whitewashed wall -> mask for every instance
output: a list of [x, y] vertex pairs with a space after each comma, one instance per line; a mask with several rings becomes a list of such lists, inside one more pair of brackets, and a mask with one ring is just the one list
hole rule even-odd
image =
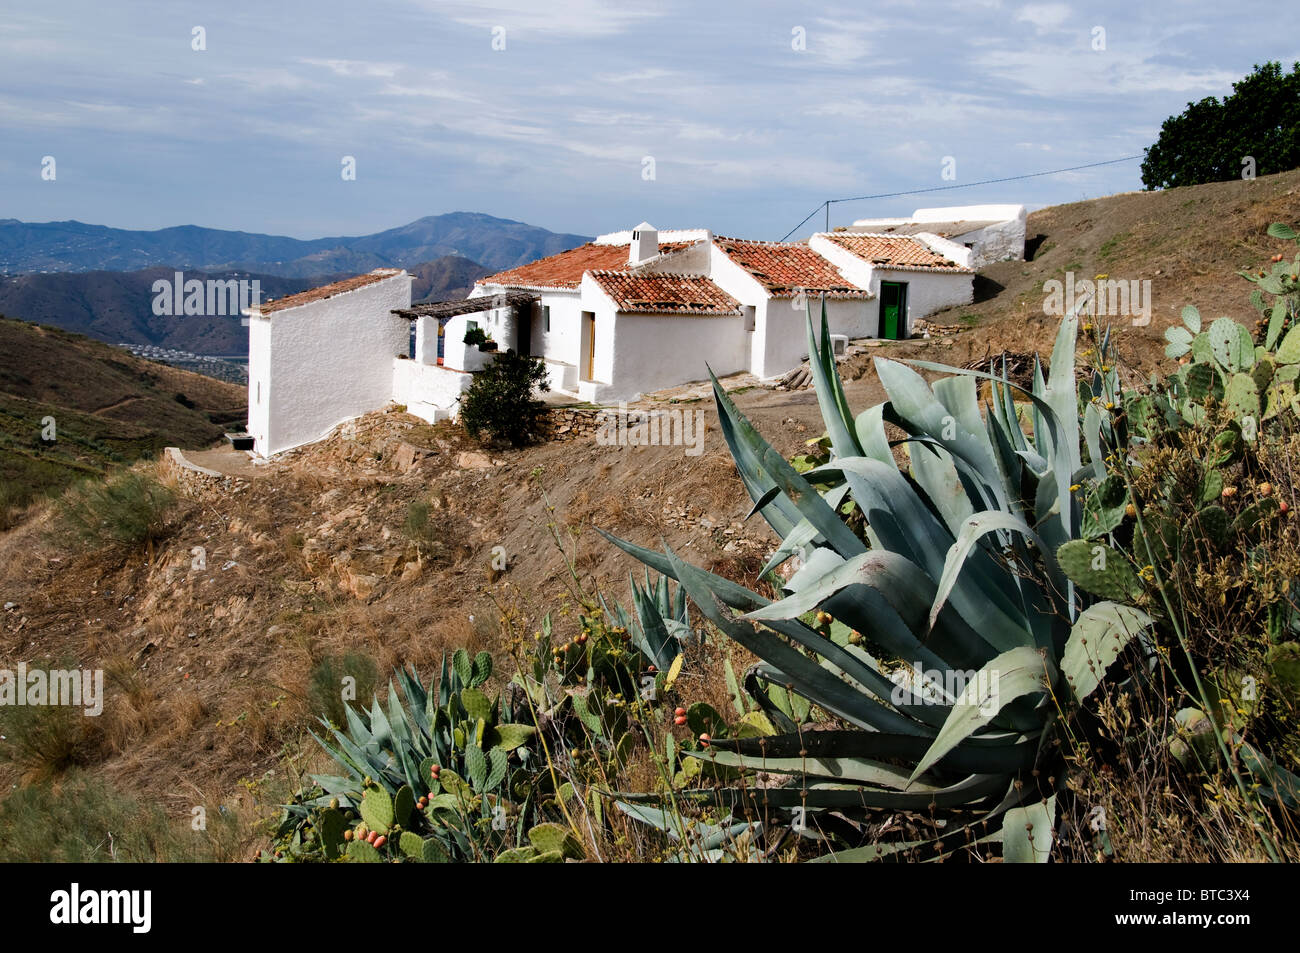
[[473, 375], [432, 364], [422, 364], [413, 360], [394, 359], [392, 363], [392, 399], [399, 404], [405, 404], [409, 412], [430, 422], [457, 416], [459, 408], [457, 402], [471, 384]]
[[256, 452], [265, 456], [314, 441], [345, 420], [384, 406], [393, 396], [393, 357], [409, 352], [409, 321], [390, 313], [394, 309], [411, 307], [411, 277], [403, 272], [371, 285], [250, 320], [250, 383], [253, 387], [252, 369], [256, 348], [264, 350], [269, 386], [262, 389], [267, 415], [264, 425], [250, 414], [250, 426], [262, 428], [262, 434], [254, 433]]
[[[767, 301], [759, 316], [764, 335], [761, 364], [751, 370], [760, 378], [776, 377], [795, 367], [807, 357], [807, 310], [803, 307], [795, 308], [791, 298], [772, 298]], [[826, 303], [828, 325], [831, 333], [847, 335], [850, 339], [875, 336], [876, 328], [874, 310], [877, 300], [851, 299], [829, 299]], [[810, 298], [815, 330], [820, 333], [820, 300]]]
[[[609, 357], [612, 363], [612, 372], [607, 385], [595, 389], [596, 399], [607, 401], [635, 399], [637, 395], [680, 384], [707, 379], [709, 366], [720, 376], [746, 369], [748, 364], [747, 341], [743, 318], [735, 315], [713, 317], [652, 315], [619, 313], [608, 315], [613, 327]], [[597, 347], [598, 373], [603, 350], [600, 339], [602, 314], [597, 313]]]
[[255, 451], [266, 456], [270, 433], [271, 337], [271, 323], [269, 319], [249, 318], [249, 379], [248, 400], [249, 404], [247, 432], [254, 437]]
[[968, 273], [948, 274], [875, 268], [871, 290], [876, 297], [871, 302], [871, 337], [879, 336], [880, 281], [907, 283], [907, 310], [906, 333], [910, 337], [916, 320], [925, 317], [942, 308], [969, 303], [973, 300], [973, 276]]

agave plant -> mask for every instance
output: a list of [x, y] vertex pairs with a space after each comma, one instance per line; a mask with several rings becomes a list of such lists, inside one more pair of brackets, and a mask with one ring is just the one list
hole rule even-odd
[[631, 636], [632, 645], [660, 670], [666, 671], [691, 637], [685, 590], [679, 585], [674, 592], [667, 579], [662, 577], [656, 583], [652, 582], [647, 569], [645, 587], [640, 586], [634, 577], [629, 577], [633, 603], [633, 614], [617, 603], [611, 608], [602, 597], [601, 603], [607, 615]]
[[[830, 461], [801, 474], [764, 440], [713, 379], [721, 429], [756, 511], [782, 539], [766, 570], [796, 558], [800, 564], [774, 601], [686, 562], [669, 548], [657, 552], [605, 534], [611, 541], [681, 587], [713, 626], [760, 658], [745, 683], [779, 731], [774, 735], [713, 741], [688, 754], [737, 770], [789, 776], [783, 785], [734, 784], [719, 790], [689, 792], [730, 810], [784, 814], [799, 832], [823, 831], [841, 848], [834, 859], [876, 859], [916, 843], [870, 844], [860, 822], [875, 810], [908, 811], [948, 817], [930, 857], [975, 841], [1002, 842], [1005, 859], [1046, 859], [1055, 812], [1061, 723], [1152, 621], [1140, 610], [1078, 592], [1053, 555], [1062, 544], [1079, 537], [1082, 509], [1071, 490], [1082, 478], [1105, 475], [1101, 460], [1083, 458], [1074, 371], [1077, 315], [1062, 320], [1046, 377], [1037, 362], [1031, 389], [1020, 388], [1002, 376], [916, 361], [875, 360], [875, 368], [889, 400], [853, 416], [835, 366], [823, 301], [819, 341], [809, 312], [807, 330], [812, 376], [830, 444]], [[763, 683], [800, 694], [824, 714], [825, 729], [804, 730], [763, 701]], [[1087, 446], [1095, 446], [1103, 412], [1096, 410], [1086, 419]], [[981, 415], [978, 380], [990, 381], [989, 404]], [[948, 374], [931, 386], [917, 370]], [[899, 445], [909, 464], [904, 472], [894, 458]], [[891, 442], [886, 424], [904, 435]]]

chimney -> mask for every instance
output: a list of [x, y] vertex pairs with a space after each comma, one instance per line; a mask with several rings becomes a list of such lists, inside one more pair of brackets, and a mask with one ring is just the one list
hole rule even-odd
[[658, 255], [658, 234], [656, 229], [647, 222], [643, 222], [633, 230], [629, 254], [629, 265], [636, 265], [644, 262]]

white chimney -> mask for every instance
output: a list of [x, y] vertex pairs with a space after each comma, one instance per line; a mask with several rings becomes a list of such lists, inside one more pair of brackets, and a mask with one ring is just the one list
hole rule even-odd
[[629, 254], [629, 265], [636, 265], [655, 257], [658, 253], [658, 234], [656, 229], [647, 222], [643, 222], [633, 230]]

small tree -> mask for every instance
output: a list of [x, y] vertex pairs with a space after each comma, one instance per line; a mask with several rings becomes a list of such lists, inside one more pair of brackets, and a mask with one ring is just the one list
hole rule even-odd
[[545, 403], [536, 397], [534, 391], [549, 391], [544, 363], [541, 359], [525, 356], [510, 350], [501, 355], [475, 376], [471, 386], [461, 401], [460, 420], [470, 436], [478, 437], [485, 433], [491, 436], [505, 439], [515, 446], [523, 445], [531, 440], [546, 409]]
[[1240, 178], [1244, 168], [1259, 174], [1273, 174], [1300, 166], [1300, 63], [1295, 64], [1290, 73], [1284, 73], [1279, 62], [1268, 62], [1233, 85], [1233, 93], [1220, 100], [1212, 96], [1190, 104], [1183, 113], [1165, 120], [1158, 141], [1147, 149], [1141, 169], [1143, 185], [1148, 189], [1177, 187]]

